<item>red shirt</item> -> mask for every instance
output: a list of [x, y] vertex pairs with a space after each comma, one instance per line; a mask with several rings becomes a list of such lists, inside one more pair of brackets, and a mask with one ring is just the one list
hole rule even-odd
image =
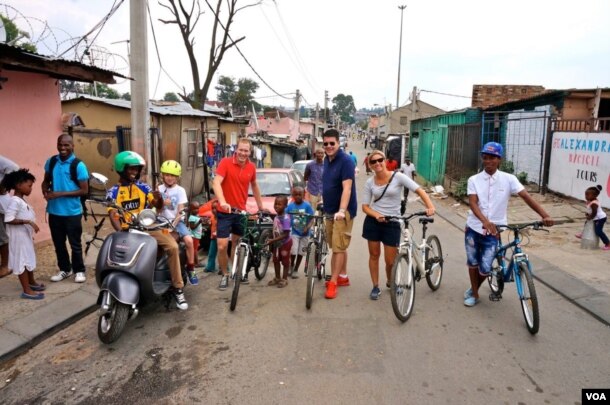
[[386, 166], [387, 170], [392, 171], [394, 171], [398, 169], [398, 163], [397, 161], [388, 159], [386, 162]]
[[216, 174], [224, 178], [221, 185], [226, 202], [232, 207], [242, 210], [246, 210], [246, 203], [248, 196], [248, 190], [249, 186], [256, 178], [256, 169], [254, 164], [248, 160], [243, 167], [237, 163], [236, 157], [228, 157], [222, 159], [217, 167]]

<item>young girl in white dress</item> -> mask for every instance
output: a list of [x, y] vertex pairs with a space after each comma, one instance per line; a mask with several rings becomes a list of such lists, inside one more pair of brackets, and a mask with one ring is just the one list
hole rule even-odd
[[11, 198], [5, 213], [5, 220], [9, 242], [9, 267], [19, 278], [23, 291], [20, 298], [37, 300], [43, 299], [45, 286], [36, 282], [33, 272], [36, 266], [36, 259], [33, 238], [34, 233], [39, 232], [39, 228], [35, 221], [36, 219], [34, 209], [23, 199], [31, 194], [35, 177], [26, 169], [21, 169], [5, 175], [2, 183], [7, 191], [14, 190], [14, 194]]

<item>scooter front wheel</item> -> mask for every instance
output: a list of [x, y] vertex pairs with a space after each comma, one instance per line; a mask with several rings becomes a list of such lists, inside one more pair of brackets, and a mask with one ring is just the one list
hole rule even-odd
[[124, 328], [129, 316], [130, 306], [114, 300], [109, 311], [99, 317], [98, 324], [98, 336], [101, 341], [106, 344], [111, 344], [119, 338]]

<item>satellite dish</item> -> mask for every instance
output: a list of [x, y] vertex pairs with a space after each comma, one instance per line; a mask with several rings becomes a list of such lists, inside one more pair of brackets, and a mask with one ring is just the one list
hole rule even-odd
[[3, 21], [4, 20], [0, 19], [0, 41], [1, 43], [5, 43], [6, 41], [6, 32]]

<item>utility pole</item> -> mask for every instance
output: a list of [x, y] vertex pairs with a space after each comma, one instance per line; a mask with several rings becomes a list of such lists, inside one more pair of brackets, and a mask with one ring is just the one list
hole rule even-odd
[[329, 118], [327, 114], [328, 108], [328, 100], [329, 102], [328, 92], [329, 91], [325, 90], [324, 97], [324, 129], [326, 130], [328, 127], [328, 120]]
[[319, 115], [319, 103], [316, 103], [315, 118], [314, 123], [313, 136], [312, 134], [311, 146], [312, 156], [315, 155], [316, 146], [317, 142], [318, 127]]
[[396, 108], [400, 107], [399, 101], [400, 87], [400, 78], [401, 62], [402, 40], [403, 15], [404, 10], [406, 7], [406, 5], [398, 6], [398, 7], [401, 11], [401, 21], [400, 30], [399, 51], [398, 70], [397, 89]]
[[296, 90], [295, 105], [294, 119], [296, 123], [296, 124], [297, 140], [300, 134], [300, 97], [301, 97], [299, 89]]
[[[149, 97], [148, 88], [148, 68], [147, 63], [148, 59], [147, 46], [147, 0], [130, 0], [130, 41], [131, 45], [130, 60], [130, 65], [131, 75], [134, 79], [131, 83], [131, 123], [130, 148], [144, 157], [147, 163], [147, 173], [153, 174], [155, 168], [149, 166], [152, 161], [151, 152], [150, 129], [150, 116], [148, 104]], [[156, 182], [153, 178], [147, 178], [150, 183]]]
[[412, 109], [412, 119], [414, 118], [414, 114], [417, 112], [417, 87], [415, 86], [413, 87], [412, 98], [412, 103], [411, 101]]

